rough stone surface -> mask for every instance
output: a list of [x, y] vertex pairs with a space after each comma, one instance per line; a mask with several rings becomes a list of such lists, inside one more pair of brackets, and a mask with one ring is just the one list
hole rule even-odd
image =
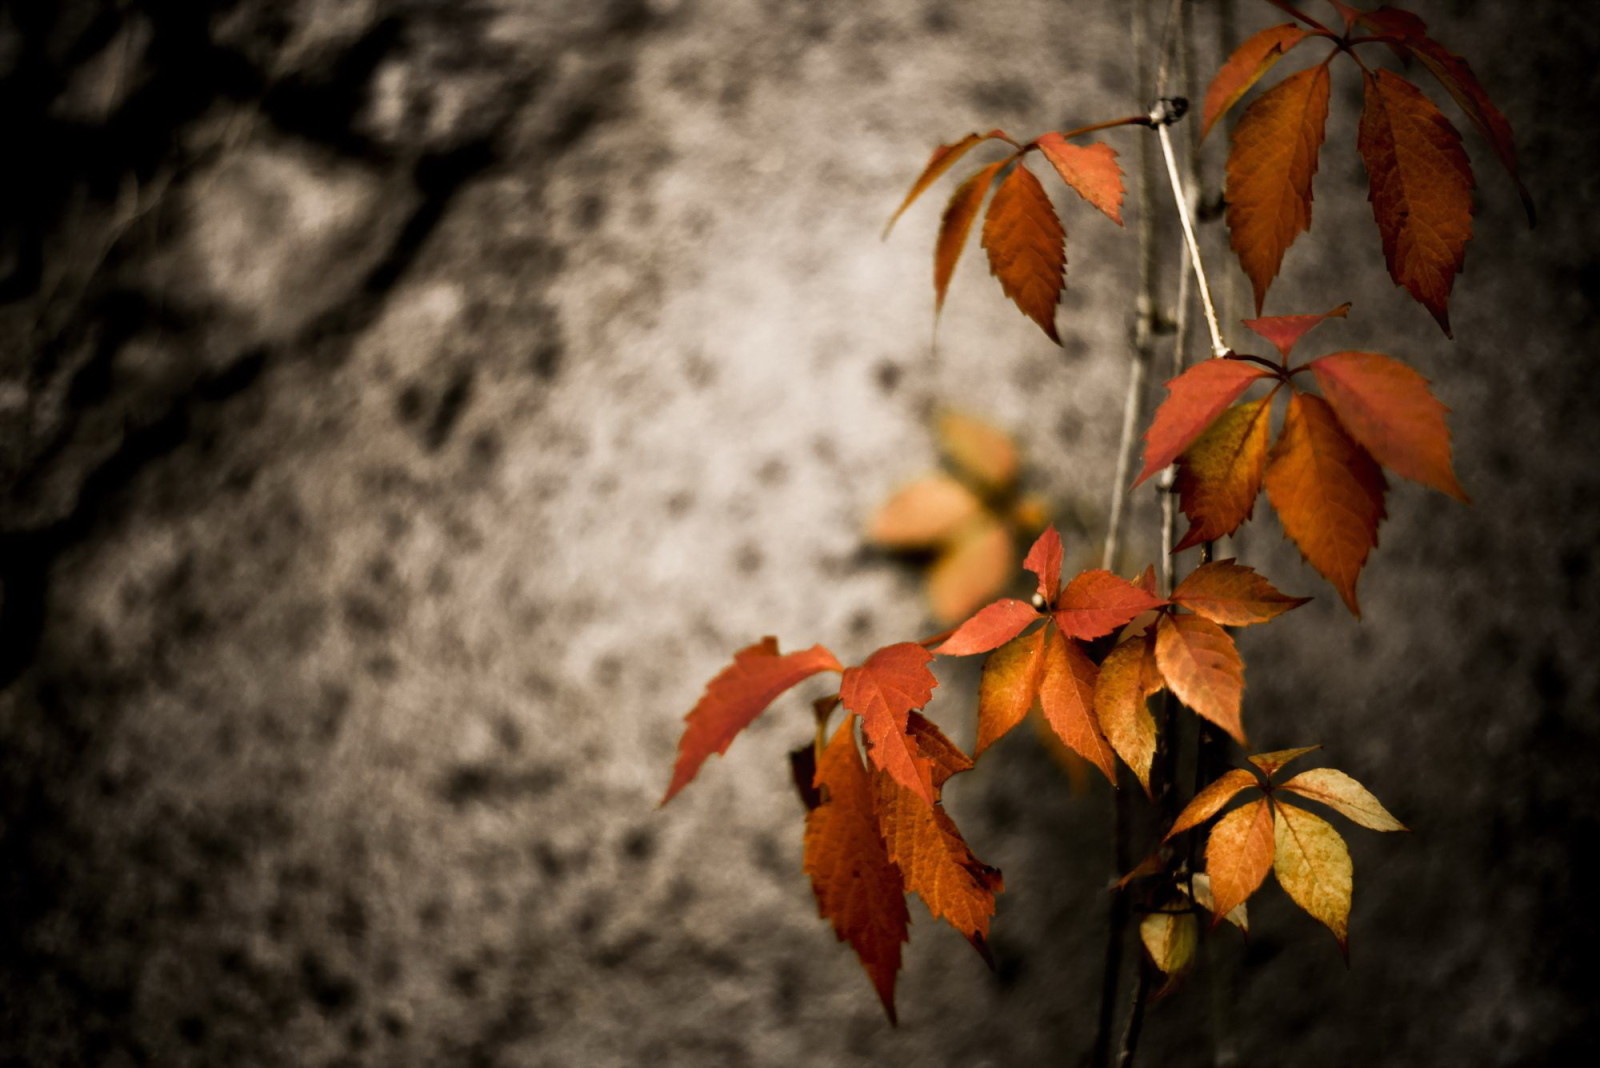
[[[1081, 565], [1096, 558], [1128, 356], [1135, 240], [1066, 197], [1070, 276], [1059, 351], [1003, 301], [972, 250], [957, 273], [932, 355], [927, 257], [939, 207], [920, 203], [881, 244], [880, 226], [932, 144], [976, 127], [1042, 131], [1134, 109], [1122, 6], [1015, 0], [1002, 4], [527, 0], [75, 3], [0, 12], [0, 237], [0, 1062], [46, 1064], [1077, 1064], [1093, 1035], [1109, 858], [1106, 790], [1073, 796], [1055, 763], [1023, 731], [999, 744], [949, 801], [980, 855], [1007, 873], [992, 972], [917, 907], [894, 1031], [855, 963], [817, 918], [799, 867], [800, 818], [783, 757], [810, 729], [803, 701], [783, 703], [658, 812], [682, 712], [735, 648], [768, 633], [858, 656], [925, 629], [915, 574], [862, 548], [861, 520], [890, 489], [929, 466], [928, 406], [952, 401], [1014, 429]], [[1272, 887], [1252, 907], [1252, 939], [1217, 938], [1207, 980], [1152, 1008], [1144, 1037], [1150, 1064], [1568, 1064], [1592, 1052], [1596, 923], [1579, 873], [1599, 831], [1600, 672], [1595, 659], [1600, 486], [1595, 343], [1597, 159], [1578, 117], [1600, 104], [1589, 70], [1600, 35], [1578, 5], [1417, 4], [1483, 77], [1514, 123], [1542, 224], [1525, 229], [1509, 183], [1470, 133], [1482, 200], [1448, 340], [1386, 279], [1353, 144], [1357, 83], [1341, 70], [1311, 233], [1290, 252], [1269, 311], [1356, 307], [1307, 343], [1395, 352], [1426, 371], [1451, 409], [1471, 509], [1398, 485], [1354, 623], [1265, 518], [1237, 541], [1241, 555], [1314, 604], [1241, 640], [1250, 667], [1246, 719], [1263, 749], [1319, 741], [1416, 831], [1406, 838], [1350, 831], [1357, 876], [1351, 963]], [[951, 664], [931, 713], [969, 743], [973, 670]], [[1211, 223], [1206, 252], [1237, 320], [1243, 288]], [[1139, 497], [1129, 561], [1152, 557], [1154, 501]], [[1200, 68], [1216, 65], [1213, 4], [1198, 4]], [[1238, 4], [1246, 32], [1275, 15], [1265, 4]], [[1131, 166], [1138, 133], [1111, 136]]]

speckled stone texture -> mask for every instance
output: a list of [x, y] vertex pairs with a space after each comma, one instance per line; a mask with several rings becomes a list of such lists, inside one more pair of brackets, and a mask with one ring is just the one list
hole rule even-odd
[[[950, 804], [980, 856], [1006, 871], [993, 973], [917, 905], [894, 1031], [857, 965], [817, 917], [800, 869], [800, 814], [784, 753], [809, 735], [803, 700], [783, 701], [665, 810], [656, 810], [683, 713], [734, 649], [768, 633], [857, 659], [881, 643], [928, 632], [914, 572], [863, 548], [861, 521], [894, 486], [933, 463], [925, 412], [951, 401], [1014, 430], [1081, 566], [1098, 556], [1133, 316], [1134, 238], [1065, 195], [1070, 275], [1058, 351], [1004, 301], [972, 252], [956, 275], [933, 355], [927, 259], [939, 208], [931, 197], [880, 243], [881, 225], [933, 143], [995, 124], [1029, 134], [1136, 110], [1123, 6], [1061, 0], [837, 2], [470, 0], [76, 0], [0, 11], [0, 569], [0, 1062], [22, 1064], [1003, 1065], [1080, 1063], [1092, 1036], [1110, 862], [1106, 789], [1078, 796], [1031, 735], [1018, 731], [951, 789]], [[1150, 1010], [1143, 1064], [1578, 1064], [1595, 1043], [1593, 882], [1580, 876], [1600, 841], [1597, 568], [1600, 498], [1596, 317], [1595, 26], [1584, 5], [1416, 2], [1447, 43], [1466, 54], [1512, 120], [1542, 219], [1530, 232], [1494, 159], [1469, 131], [1481, 202], [1448, 340], [1385, 276], [1353, 139], [1359, 82], [1340, 70], [1311, 234], [1290, 251], [1269, 312], [1356, 306], [1306, 344], [1395, 352], [1429, 375], [1450, 407], [1472, 508], [1399, 484], [1354, 622], [1262, 516], [1236, 549], [1312, 606], [1240, 638], [1250, 669], [1245, 718], [1263, 749], [1320, 741], [1415, 830], [1408, 837], [1349, 830], [1357, 874], [1351, 963], [1272, 886], [1253, 905], [1251, 940], [1219, 936], [1208, 976]], [[974, 666], [950, 664], [930, 714], [970, 744]], [[1204, 226], [1207, 255], [1236, 320], [1242, 291], [1214, 221]], [[1128, 565], [1153, 557], [1154, 500], [1139, 494]], [[1218, 1], [1195, 4], [1200, 68], [1215, 68]], [[1236, 2], [1242, 32], [1276, 19], [1266, 3]], [[1108, 135], [1131, 164], [1141, 133]]]

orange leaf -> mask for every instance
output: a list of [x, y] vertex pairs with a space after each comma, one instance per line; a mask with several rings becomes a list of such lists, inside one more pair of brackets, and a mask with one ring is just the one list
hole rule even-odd
[[[877, 792], [879, 824], [887, 854], [903, 875], [905, 889], [922, 897], [933, 917], [946, 920], [987, 956], [986, 939], [996, 894], [1004, 888], [1000, 871], [980, 862], [971, 852], [953, 821], [939, 804], [930, 805], [880, 771], [874, 776]], [[933, 724], [913, 713], [913, 729], [924, 755], [942, 770], [938, 782], [973, 765]], [[964, 765], [940, 761], [953, 752], [961, 755]]]
[[1207, 619], [1192, 615], [1167, 615], [1157, 626], [1156, 657], [1158, 666], [1172, 692], [1193, 711], [1228, 731], [1241, 745], [1246, 744], [1240, 713], [1243, 687], [1243, 663], [1232, 640], [1221, 627]]
[[909, 711], [926, 706], [938, 681], [926, 665], [934, 655], [912, 641], [884, 647], [871, 655], [861, 666], [844, 670], [839, 694], [845, 709], [861, 717], [871, 763], [889, 773], [894, 779], [930, 804], [934, 801], [930, 767], [917, 751], [915, 740], [907, 735]]
[[1142, 588], [1104, 569], [1091, 569], [1081, 573], [1072, 580], [1061, 593], [1054, 616], [1056, 623], [1068, 638], [1087, 640], [1109, 633], [1145, 611], [1166, 604], [1165, 599], [1151, 595]]
[[1451, 438], [1444, 417], [1448, 409], [1433, 396], [1424, 377], [1398, 361], [1377, 353], [1346, 351], [1322, 357], [1308, 364], [1341, 425], [1380, 463], [1404, 477], [1420, 482], [1466, 503], [1467, 497], [1455, 476], [1452, 464]]
[[1097, 766], [1111, 782], [1115, 783], [1115, 755], [1100, 730], [1095, 714], [1095, 692], [1098, 669], [1074, 643], [1067, 640], [1057, 628], [1047, 627], [1048, 633], [1045, 642], [1043, 674], [1039, 686], [1039, 700], [1044, 718], [1064, 744]]
[[928, 575], [927, 586], [931, 612], [940, 622], [950, 622], [968, 615], [1006, 586], [1015, 569], [1015, 549], [1010, 532], [990, 514], [984, 514], [962, 529], [935, 561]]
[[1233, 143], [1228, 160], [1225, 192], [1231, 244], [1253, 286], [1257, 313], [1292, 241], [1311, 224], [1312, 185], [1324, 136], [1329, 97], [1329, 76], [1326, 62], [1292, 75], [1257, 98], [1244, 113], [1233, 134]]
[[934, 282], [936, 294], [936, 312], [942, 308], [949, 284], [973, 223], [976, 218], [984, 197], [998, 172], [1009, 160], [1005, 159], [993, 163], [968, 177], [953, 193], [943, 213], [936, 243], [934, 263]]
[[1063, 552], [1062, 543], [1058, 531], [1053, 527], [1047, 527], [1033, 544], [1023, 562], [1024, 569], [1034, 572], [1038, 579], [1038, 593], [1047, 606], [1053, 604], [1058, 596]]
[[1368, 453], [1345, 434], [1326, 400], [1298, 392], [1291, 399], [1282, 433], [1273, 448], [1264, 479], [1265, 488], [1286, 533], [1309, 563], [1333, 584], [1353, 614], [1359, 616], [1355, 585], [1371, 549], [1377, 544], [1377, 526], [1385, 514], [1384, 497], [1387, 487], [1381, 471]]
[[1041, 135], [1035, 143], [1068, 186], [1119, 225], [1123, 225], [1121, 207], [1124, 196], [1124, 178], [1114, 149], [1102, 142], [1082, 146], [1067, 142], [1058, 131]]
[[973, 492], [954, 478], [944, 474], [935, 474], [918, 479], [894, 493], [875, 514], [868, 527], [867, 537], [877, 544], [893, 548], [923, 548], [939, 544], [951, 537], [965, 524], [983, 510], [982, 504]]
[[990, 604], [960, 625], [951, 637], [935, 650], [940, 655], [963, 656], [990, 651], [1012, 640], [1030, 624], [1040, 618], [1039, 612], [1028, 603], [1013, 599], [1003, 599]]
[[1270, 434], [1272, 394], [1264, 398], [1228, 408], [1179, 458], [1175, 485], [1181, 510], [1190, 521], [1190, 528], [1172, 551], [1176, 552], [1230, 534], [1250, 517], [1261, 486]]
[[974, 762], [929, 719], [916, 710], [908, 714], [908, 733], [913, 739], [920, 755], [929, 762], [931, 781], [936, 794], [952, 776], [972, 769]]
[[1357, 144], [1369, 176], [1369, 194], [1391, 277], [1431, 312], [1449, 337], [1448, 300], [1456, 274], [1460, 271], [1471, 229], [1473, 176], [1458, 133], [1432, 102], [1406, 80], [1385, 70], [1368, 76]]
[[1179, 815], [1162, 841], [1167, 840], [1206, 821], [1214, 815], [1242, 790], [1258, 785], [1258, 779], [1253, 773], [1240, 769], [1230, 769], [1197, 793]]
[[1055, 342], [1060, 343], [1054, 322], [1055, 307], [1064, 284], [1065, 254], [1064, 231], [1040, 182], [1019, 163], [996, 190], [985, 219], [981, 243], [988, 252], [991, 272], [997, 277], [1005, 294]]
[[1241, 626], [1266, 622], [1304, 603], [1310, 599], [1290, 597], [1279, 592], [1263, 577], [1247, 566], [1237, 565], [1232, 559], [1203, 564], [1183, 580], [1173, 593], [1172, 601], [1214, 622], [1227, 626]]
[[1255, 363], [1228, 359], [1207, 359], [1166, 383], [1169, 395], [1158, 409], [1145, 433], [1145, 467], [1135, 481], [1135, 486], [1169, 465], [1203, 433], [1212, 422], [1254, 382], [1273, 373]]
[[938, 416], [937, 429], [940, 449], [959, 473], [985, 488], [995, 490], [1006, 488], [1016, 480], [1019, 466], [1018, 452], [1010, 437], [1000, 430], [976, 418], [954, 411], [944, 411]]
[[972, 148], [989, 139], [1010, 140], [1002, 131], [995, 129], [985, 134], [971, 133], [956, 142], [936, 148], [929, 161], [904, 200], [886, 225], [882, 236], [886, 237], [896, 221], [924, 191]]
[[980, 754], [1019, 723], [1037, 698], [1045, 661], [1044, 652], [1048, 628], [1040, 628], [1034, 632], [1014, 639], [994, 652], [985, 662], [980, 687], [978, 732], [975, 751]]
[[872, 784], [856, 750], [851, 719], [842, 721], [818, 762], [815, 784], [825, 800], [806, 815], [803, 863], [823, 918], [830, 920], [839, 940], [850, 943], [875, 987], [891, 1022], [895, 1021], [894, 990], [909, 922], [901, 873], [888, 858], [875, 813]]
[[1280, 59], [1307, 37], [1311, 35], [1309, 31], [1290, 23], [1263, 29], [1242, 42], [1220, 69], [1207, 91], [1203, 109], [1202, 140], [1217, 121], [1230, 108]]
[[1321, 745], [1307, 746], [1255, 754], [1247, 757], [1248, 761], [1261, 770], [1262, 774], [1270, 777], [1288, 763], [1302, 756], [1320, 749]]
[[843, 670], [834, 655], [821, 645], [788, 654], [779, 654], [776, 638], [769, 637], [736, 653], [733, 663], [709, 682], [702, 697], [688, 714], [672, 778], [661, 803], [665, 804], [692, 780], [710, 754], [724, 754], [738, 733], [751, 723], [778, 695], [818, 672]]
[[1206, 868], [1210, 881], [1213, 900], [1214, 926], [1256, 891], [1273, 865], [1275, 845], [1272, 813], [1267, 800], [1263, 798], [1247, 804], [1225, 815], [1213, 828], [1206, 847]]
[[1270, 342], [1277, 348], [1282, 356], [1287, 357], [1297, 342], [1311, 329], [1332, 317], [1346, 317], [1351, 305], [1347, 302], [1325, 313], [1268, 317], [1243, 320], [1245, 326]]
[[1109, 743], [1117, 754], [1132, 770], [1148, 794], [1149, 776], [1157, 746], [1157, 726], [1146, 705], [1146, 698], [1160, 689], [1159, 679], [1153, 668], [1153, 649], [1149, 640], [1142, 636], [1119, 644], [1108, 654], [1101, 666], [1096, 683], [1094, 699], [1096, 718]]

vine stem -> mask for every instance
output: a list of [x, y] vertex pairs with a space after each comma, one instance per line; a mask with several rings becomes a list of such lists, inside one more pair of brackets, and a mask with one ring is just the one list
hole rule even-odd
[[1175, 200], [1196, 285], [1200, 296], [1210, 335], [1214, 357], [1225, 356], [1230, 350], [1223, 340], [1217, 315], [1211, 294], [1192, 220], [1189, 199], [1176, 163], [1175, 155], [1167, 125], [1161, 125], [1157, 129], [1166, 169]]

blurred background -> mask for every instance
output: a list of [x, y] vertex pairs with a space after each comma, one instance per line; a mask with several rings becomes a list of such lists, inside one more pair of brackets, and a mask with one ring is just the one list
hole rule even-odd
[[[917, 903], [893, 1030], [855, 960], [818, 917], [800, 866], [802, 812], [784, 754], [810, 737], [809, 688], [780, 702], [668, 808], [658, 811], [683, 714], [735, 649], [772, 633], [790, 647], [826, 642], [846, 660], [933, 629], [920, 570], [867, 544], [868, 518], [898, 487], [938, 466], [930, 413], [950, 404], [1006, 430], [1024, 455], [1023, 489], [1047, 501], [1075, 568], [1099, 562], [1135, 312], [1138, 208], [1121, 230], [1045, 176], [1069, 230], [1060, 349], [1004, 301], [974, 246], [957, 272], [934, 347], [929, 258], [947, 180], [880, 242], [881, 227], [936, 143], [998, 125], [1024, 137], [1138, 111], [1126, 6], [1060, 0], [836, 2], [469, 0], [69, 0], [0, 7], [0, 1059], [13, 1064], [1081, 1064], [1092, 1040], [1111, 864], [1106, 784], [1080, 791], [1031, 732], [1017, 730], [949, 789], [948, 803], [978, 855], [1006, 872], [989, 969]], [[1451, 102], [1427, 87], [1464, 132], [1481, 199], [1448, 339], [1386, 275], [1354, 138], [1360, 79], [1338, 67], [1311, 231], [1288, 253], [1268, 314], [1355, 307], [1304, 344], [1394, 353], [1432, 378], [1451, 415], [1469, 508], [1397, 480], [1355, 621], [1261, 510], [1230, 549], [1312, 605], [1242, 636], [1251, 736], [1264, 749], [1306, 744], [1371, 787], [1415, 833], [1347, 831], [1357, 871], [1351, 961], [1271, 884], [1252, 903], [1252, 936], [1218, 933], [1202, 974], [1149, 1012], [1143, 1054], [1150, 1065], [1566, 1063], [1594, 1046], [1596, 921], [1585, 876], [1599, 842], [1596, 576], [1600, 499], [1596, 366], [1596, 21], [1577, 4], [1416, 0], [1443, 43], [1466, 55], [1513, 125], [1541, 224], [1527, 228], [1511, 183]], [[1260, 0], [1192, 3], [1199, 96], [1223, 40], [1284, 19]], [[929, 715], [970, 746], [976, 664], [951, 663]], [[1248, 296], [1213, 218], [1202, 235], [1235, 345]], [[1155, 494], [1135, 494], [1124, 571], [1156, 559]], [[1157, 188], [1162, 293], [1176, 292], [1177, 237]], [[1226, 139], [1214, 135], [1202, 158], [1214, 207]], [[1141, 130], [1107, 133], [1133, 176]]]

